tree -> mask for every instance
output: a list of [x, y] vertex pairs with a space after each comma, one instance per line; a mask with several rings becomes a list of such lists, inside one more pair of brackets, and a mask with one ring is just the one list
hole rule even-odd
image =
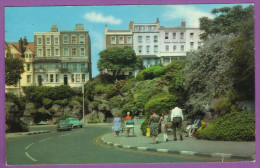
[[18, 82], [21, 78], [21, 74], [25, 72], [24, 71], [23, 60], [16, 58], [5, 58], [5, 81], [6, 85], [12, 85], [16, 86]]
[[100, 57], [99, 61], [98, 62], [98, 67], [99, 71], [101, 71], [105, 69], [112, 71], [113, 75], [113, 77], [117, 78], [119, 74], [122, 70], [129, 70], [129, 69], [133, 70], [142, 66], [142, 62], [140, 58], [137, 57], [134, 50], [130, 47], [112, 47], [105, 50], [104, 50], [99, 53]]
[[233, 34], [238, 35], [240, 32], [240, 28], [243, 23], [246, 23], [249, 18], [253, 18], [254, 16], [254, 8], [252, 5], [245, 8], [239, 5], [233, 7], [232, 8], [226, 7], [215, 9], [212, 10], [211, 13], [216, 16], [214, 19], [209, 19], [208, 17], [204, 17], [200, 18], [200, 28], [203, 32], [201, 35], [201, 39], [205, 40], [212, 35], [219, 34]]
[[226, 90], [230, 88], [234, 81], [232, 74], [228, 73], [233, 66], [233, 64], [229, 54], [232, 49], [228, 44], [230, 42], [236, 37], [228, 35], [217, 35], [206, 41], [202, 48], [196, 51], [191, 52], [187, 54], [187, 62], [186, 66], [184, 70], [184, 82], [183, 84], [188, 96], [188, 100], [186, 104], [187, 107], [191, 107], [188, 112], [195, 113], [201, 111], [203, 106], [209, 104], [215, 96], [224, 94]]

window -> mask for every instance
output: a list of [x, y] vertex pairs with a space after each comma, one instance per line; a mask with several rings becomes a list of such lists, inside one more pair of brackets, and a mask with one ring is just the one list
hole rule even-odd
[[158, 41], [158, 36], [154, 36], [154, 43], [157, 43]]
[[52, 74], [50, 74], [50, 82], [54, 82], [54, 75]]
[[71, 74], [71, 82], [74, 82], [74, 74]]
[[111, 44], [116, 44], [116, 38], [117, 37], [113, 36], [111, 38]]
[[193, 39], [194, 35], [194, 33], [190, 33], [190, 39]]
[[138, 46], [138, 52], [141, 53], [142, 53], [142, 46]]
[[85, 82], [85, 74], [82, 74], [82, 82]]
[[184, 45], [181, 45], [181, 51], [184, 51]]
[[59, 44], [59, 37], [55, 37], [54, 40], [54, 44], [57, 45]]
[[165, 47], [165, 51], [169, 51], [169, 45], [166, 45]]
[[184, 39], [184, 33], [182, 31], [180, 34], [180, 39]]
[[198, 48], [201, 48], [201, 42], [198, 42]]
[[29, 58], [32, 58], [32, 54], [29, 54]]
[[176, 51], [177, 50], [177, 46], [175, 45], [173, 45], [173, 51]]
[[77, 37], [74, 35], [72, 35], [71, 40], [72, 45], [73, 44], [77, 44]]
[[42, 38], [40, 37], [37, 38], [37, 43], [38, 45], [42, 45]]
[[129, 36], [127, 38], [127, 44], [132, 44], [132, 38], [133, 37]]
[[142, 43], [142, 36], [138, 36], [138, 42], [141, 43]]
[[82, 35], [80, 37], [79, 43], [81, 44], [85, 44], [85, 37], [86, 36]]
[[83, 56], [85, 55], [85, 48], [80, 48], [80, 55]]
[[190, 42], [190, 50], [193, 50], [194, 48], [194, 42]]
[[173, 39], [176, 39], [176, 32], [174, 32], [173, 35]]
[[56, 74], [56, 82], [59, 82], [59, 74]]
[[154, 47], [154, 53], [158, 53], [158, 46], [156, 44]]
[[30, 83], [31, 81], [31, 75], [27, 75], [27, 83]]
[[50, 37], [46, 37], [45, 40], [46, 40], [45, 44], [48, 45], [52, 44], [51, 43], [51, 38]]
[[58, 56], [59, 54], [59, 49], [55, 49], [55, 56]]
[[26, 58], [28, 58], [28, 54], [26, 54]]
[[30, 71], [30, 64], [27, 64], [27, 71]]
[[149, 53], [150, 51], [150, 46], [146, 46], [146, 52]]
[[38, 49], [37, 51], [37, 55], [40, 56], [42, 56], [43, 55], [42, 50], [43, 49]]
[[46, 49], [46, 54], [47, 56], [51, 56], [51, 49]]
[[63, 36], [63, 42], [64, 44], [68, 44], [68, 36]]
[[68, 48], [64, 48], [64, 50], [62, 51], [64, 51], [63, 55], [65, 56], [69, 56], [69, 49]]
[[124, 38], [125, 37], [121, 36], [119, 38], [119, 44], [124, 44]]
[[47, 83], [49, 79], [48, 78], [48, 74], [46, 74], [46, 81]]
[[80, 82], [80, 74], [76, 74], [76, 82]]
[[169, 33], [165, 33], [165, 39], [169, 39]]
[[72, 48], [72, 56], [76, 56], [76, 48]]
[[150, 43], [150, 36], [146, 36], [146, 43]]

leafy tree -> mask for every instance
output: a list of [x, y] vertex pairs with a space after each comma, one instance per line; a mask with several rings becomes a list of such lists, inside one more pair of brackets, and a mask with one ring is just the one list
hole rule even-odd
[[21, 78], [21, 74], [25, 72], [24, 71], [23, 60], [16, 58], [5, 58], [5, 84], [8, 85], [12, 85], [16, 86], [18, 82]]
[[226, 45], [234, 39], [234, 36], [222, 35], [218, 35], [213, 37], [209, 40], [205, 42], [204, 46], [200, 49], [196, 51], [187, 54], [187, 62], [186, 66], [184, 70], [184, 87], [187, 92], [188, 96], [187, 107], [193, 107], [189, 110], [191, 113], [195, 113], [201, 110], [203, 105], [208, 104], [214, 96], [224, 94], [226, 90], [230, 88], [234, 82], [234, 78], [231, 73], [226, 73], [232, 69], [233, 64], [229, 55], [231, 49], [229, 45]]
[[214, 19], [209, 19], [208, 17], [204, 17], [200, 18], [200, 28], [203, 32], [201, 35], [201, 39], [205, 40], [212, 35], [221, 34], [233, 34], [237, 35], [241, 32], [240, 31], [241, 24], [247, 22], [248, 18], [252, 18], [254, 15], [254, 8], [252, 5], [245, 8], [239, 5], [238, 5], [231, 8], [230, 7], [226, 7], [215, 9], [212, 10], [211, 13], [216, 16]]
[[140, 58], [137, 57], [134, 51], [131, 47], [112, 47], [102, 51], [99, 53], [100, 57], [99, 61], [98, 62], [98, 67], [99, 71], [101, 71], [105, 69], [110, 70], [112, 71], [113, 75], [113, 77], [117, 78], [120, 72], [123, 70], [128, 69], [126, 70], [139, 68], [142, 66], [142, 62]]

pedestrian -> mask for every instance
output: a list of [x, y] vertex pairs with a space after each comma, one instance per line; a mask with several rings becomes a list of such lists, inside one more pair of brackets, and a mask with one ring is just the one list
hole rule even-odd
[[114, 130], [116, 134], [117, 138], [119, 135], [119, 134], [121, 126], [121, 121], [119, 120], [121, 120], [118, 113], [116, 113], [114, 119]]
[[168, 140], [167, 132], [168, 124], [168, 116], [166, 111], [165, 110], [162, 114], [161, 118], [160, 119], [159, 123], [161, 123], [161, 131], [163, 135], [163, 142], [167, 142]]
[[156, 114], [156, 110], [153, 109], [152, 112], [152, 114], [149, 120], [148, 126], [150, 129], [150, 134], [153, 138], [153, 143], [155, 143], [153, 144], [158, 143], [157, 136], [159, 133], [159, 123], [160, 117]]
[[173, 132], [174, 137], [174, 141], [178, 140], [177, 139], [176, 130], [178, 129], [179, 134], [180, 136], [180, 140], [183, 140], [182, 133], [182, 123], [184, 119], [182, 111], [182, 109], [180, 109], [180, 108], [176, 106], [175, 108], [171, 110], [171, 117]]
[[[131, 120], [133, 118], [130, 116], [130, 112], [127, 112], [127, 115], [124, 119], [124, 121]], [[127, 131], [127, 136], [129, 136], [130, 129], [128, 127], [127, 129], [126, 133]]]

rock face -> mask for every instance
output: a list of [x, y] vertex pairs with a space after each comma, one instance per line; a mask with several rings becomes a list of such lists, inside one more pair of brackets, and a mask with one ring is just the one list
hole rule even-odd
[[105, 121], [105, 117], [104, 113], [94, 110], [95, 111], [93, 111], [85, 116], [85, 121], [83, 122], [87, 123], [89, 121], [97, 119], [100, 119], [101, 122], [104, 122]]

